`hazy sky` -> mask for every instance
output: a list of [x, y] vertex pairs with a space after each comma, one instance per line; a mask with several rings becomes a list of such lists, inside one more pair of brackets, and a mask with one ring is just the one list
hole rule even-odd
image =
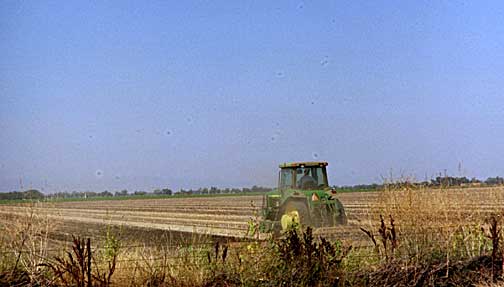
[[309, 1], [305, 2], [283, 1], [0, 1], [0, 191], [18, 190], [22, 179], [24, 187], [42, 188], [46, 192], [69, 190], [151, 190], [156, 187], [193, 188], [204, 186], [235, 187], [257, 185], [276, 186], [278, 163], [289, 161], [324, 160], [329, 162], [330, 183], [338, 185], [377, 182], [390, 173], [425, 179], [445, 170], [452, 175], [484, 177], [504, 174], [504, 1]]

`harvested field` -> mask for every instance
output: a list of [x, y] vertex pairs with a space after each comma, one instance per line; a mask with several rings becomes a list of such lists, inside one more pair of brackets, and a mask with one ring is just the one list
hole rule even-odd
[[[262, 205], [262, 196], [207, 197], [113, 200], [42, 203], [30, 208], [34, 213], [45, 216], [59, 223], [57, 233], [51, 236], [56, 240], [68, 240], [70, 233], [90, 236], [94, 234], [98, 236], [105, 226], [116, 226], [136, 236], [128, 236], [128, 240], [137, 240], [152, 241], [164, 234], [196, 234], [220, 237], [247, 238], [248, 223], [258, 219]], [[379, 214], [396, 218], [396, 225], [405, 232], [415, 221], [403, 218], [404, 213], [410, 215], [416, 212], [419, 220], [429, 220], [429, 228], [447, 228], [462, 221], [480, 223], [491, 214], [504, 212], [504, 188], [480, 188], [473, 189], [423, 190], [419, 191], [401, 190], [378, 192], [342, 193], [338, 195], [344, 206], [349, 220], [349, 225], [316, 230], [315, 234], [336, 238], [357, 246], [371, 244], [360, 228], [371, 230], [379, 224]], [[0, 205], [0, 215], [2, 220], [25, 215], [27, 211], [26, 205]]]

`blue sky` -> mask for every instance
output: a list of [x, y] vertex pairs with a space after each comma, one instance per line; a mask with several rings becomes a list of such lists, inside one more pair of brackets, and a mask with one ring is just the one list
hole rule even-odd
[[429, 178], [446, 169], [449, 174], [482, 177], [504, 175], [504, 136], [504, 4], [500, 1], [328, 1], [306, 2], [284, 1], [151, 1], [147, 3], [132, 1], [87, 2], [83, 1], [1, 1], [0, 9], [0, 191], [18, 190], [21, 178], [24, 186], [43, 189], [47, 192], [69, 190], [151, 190], [156, 187], [195, 188], [202, 186], [236, 187], [258, 185], [275, 186], [279, 162], [322, 159], [329, 162], [330, 182], [337, 185], [377, 182], [389, 174]]

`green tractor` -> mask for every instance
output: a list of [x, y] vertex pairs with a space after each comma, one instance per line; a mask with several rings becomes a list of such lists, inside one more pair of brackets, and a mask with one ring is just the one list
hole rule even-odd
[[275, 236], [281, 234], [281, 232], [293, 227], [305, 227], [310, 226], [315, 228], [322, 227], [330, 227], [347, 223], [347, 219], [343, 206], [339, 200], [335, 197], [336, 191], [330, 188], [328, 182], [326, 169], [328, 162], [297, 162], [295, 163], [285, 163], [280, 165], [278, 189], [266, 194], [263, 200], [263, 213], [262, 230], [268, 232], [273, 232]]

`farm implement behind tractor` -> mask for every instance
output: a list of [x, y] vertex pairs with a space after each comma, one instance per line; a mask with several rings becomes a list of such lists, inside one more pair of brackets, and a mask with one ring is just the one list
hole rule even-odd
[[295, 163], [285, 163], [280, 165], [278, 185], [278, 189], [269, 193], [264, 196], [263, 203], [261, 229], [266, 232], [273, 232], [275, 236], [281, 234], [281, 232], [294, 227], [305, 227], [310, 226], [315, 228], [322, 227], [333, 227], [339, 225], [343, 225], [347, 223], [346, 215], [342, 204], [336, 197], [336, 191], [329, 187], [326, 168], [328, 164], [327, 162], [297, 162]]

